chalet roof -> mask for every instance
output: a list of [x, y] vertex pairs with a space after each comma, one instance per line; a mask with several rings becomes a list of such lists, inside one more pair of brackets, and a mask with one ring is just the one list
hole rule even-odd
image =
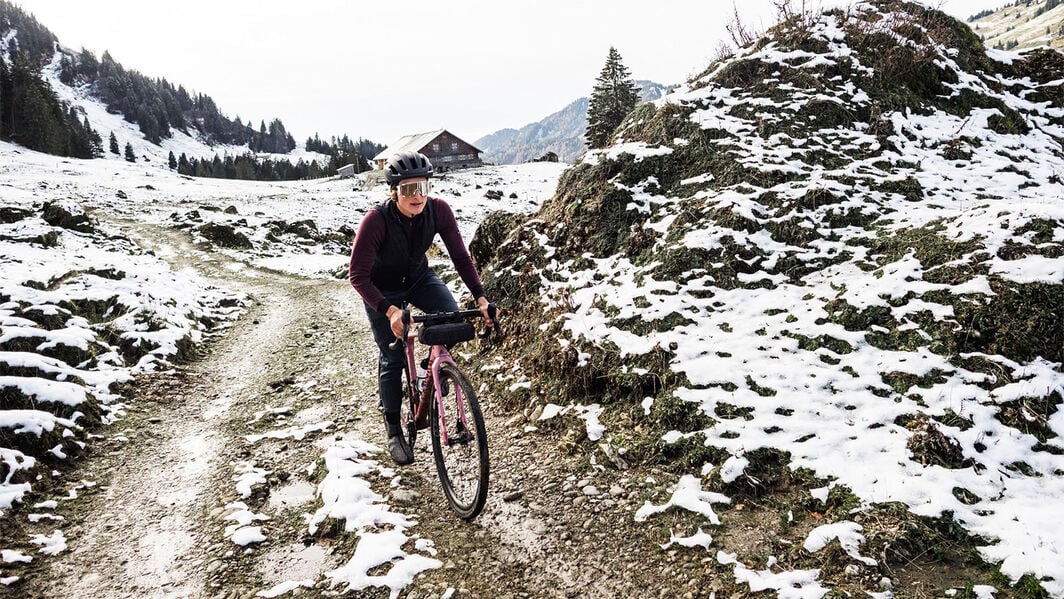
[[[447, 131], [444, 129], [438, 129], [432, 131], [404, 136], [400, 138], [374, 157], [373, 160], [385, 160], [398, 153], [404, 151], [409, 151], [420, 152], [430, 143], [439, 136]], [[478, 152], [483, 150], [476, 149]], [[453, 137], [460, 139], [456, 136]]]

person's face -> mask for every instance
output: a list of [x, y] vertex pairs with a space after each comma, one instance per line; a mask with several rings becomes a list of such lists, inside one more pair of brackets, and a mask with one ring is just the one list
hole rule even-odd
[[397, 187], [397, 202], [398, 208], [403, 215], [411, 218], [421, 213], [424, 209], [430, 185], [428, 179], [424, 177], [401, 180]]

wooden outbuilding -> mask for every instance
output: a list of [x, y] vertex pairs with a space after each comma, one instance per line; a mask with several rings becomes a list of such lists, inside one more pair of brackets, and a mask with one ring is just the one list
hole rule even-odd
[[437, 172], [441, 172], [454, 169], [481, 166], [480, 154], [481, 150], [459, 138], [445, 129], [441, 129], [433, 131], [404, 136], [389, 146], [373, 158], [378, 168], [383, 169], [389, 158], [395, 154], [404, 151], [420, 152], [430, 159]]

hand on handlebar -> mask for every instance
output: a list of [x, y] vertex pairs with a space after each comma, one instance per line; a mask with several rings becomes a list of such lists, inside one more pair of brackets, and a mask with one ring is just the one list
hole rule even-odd
[[492, 342], [498, 343], [502, 337], [498, 316], [498, 311], [497, 306], [488, 302], [484, 296], [477, 299], [478, 308], [483, 316], [485, 323], [485, 330], [478, 336], [482, 338], [491, 338]]
[[408, 324], [404, 327], [404, 323], [409, 323], [409, 311], [394, 307], [394, 310], [390, 309], [388, 318], [389, 318], [391, 330], [397, 339], [403, 340]]
[[489, 302], [483, 295], [477, 299], [477, 306], [484, 318], [486, 328], [490, 329], [495, 327], [494, 326], [492, 315], [489, 311]]

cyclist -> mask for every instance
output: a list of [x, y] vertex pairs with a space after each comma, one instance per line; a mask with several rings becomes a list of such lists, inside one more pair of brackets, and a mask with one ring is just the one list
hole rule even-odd
[[441, 199], [428, 196], [434, 167], [422, 153], [406, 151], [392, 156], [384, 168], [386, 180], [390, 187], [388, 200], [365, 213], [354, 239], [349, 268], [350, 283], [362, 298], [375, 341], [380, 351], [378, 371], [380, 407], [384, 414], [389, 454], [397, 466], [413, 463], [413, 453], [401, 431], [402, 371], [405, 358], [402, 349], [391, 350], [388, 345], [402, 336], [402, 303], [410, 304], [425, 312], [454, 311], [458, 309], [456, 301], [447, 287], [428, 264], [426, 253], [438, 232], [459, 275], [471, 293], [489, 326], [488, 304], [479, 275], [462, 239], [451, 207]]

